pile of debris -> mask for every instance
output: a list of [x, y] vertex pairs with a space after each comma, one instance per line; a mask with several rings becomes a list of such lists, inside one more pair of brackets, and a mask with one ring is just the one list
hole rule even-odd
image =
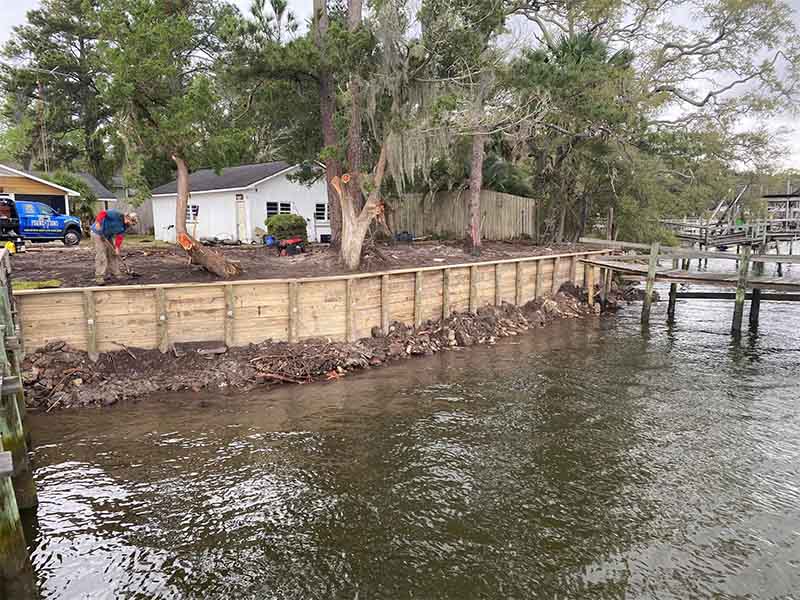
[[103, 354], [97, 362], [90, 361], [86, 353], [74, 349], [62, 342], [55, 342], [27, 356], [24, 365], [24, 380], [29, 393], [29, 405], [42, 410], [83, 406], [103, 406], [171, 391], [199, 391], [205, 389], [230, 389], [245, 391], [264, 385], [289, 383], [298, 384], [319, 380], [340, 378], [350, 371], [372, 367], [411, 356], [431, 355], [444, 349], [477, 344], [493, 344], [498, 338], [517, 335], [555, 320], [600, 313], [600, 306], [589, 307], [585, 302], [586, 291], [566, 283], [555, 296], [530, 302], [521, 307], [508, 304], [482, 307], [476, 313], [454, 313], [446, 319], [426, 322], [416, 329], [397, 322], [393, 323], [386, 334], [375, 328], [370, 337], [352, 343], [334, 342], [324, 339], [311, 339], [295, 344], [268, 341], [240, 348], [200, 349], [162, 354], [157, 350], [124, 349]]

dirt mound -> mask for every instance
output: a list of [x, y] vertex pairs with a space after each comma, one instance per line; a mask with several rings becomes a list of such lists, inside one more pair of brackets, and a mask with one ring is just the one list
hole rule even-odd
[[241, 348], [219, 349], [198, 348], [194, 351], [178, 351], [162, 354], [157, 350], [127, 349], [103, 354], [95, 364], [84, 353], [58, 341], [27, 356], [24, 363], [24, 374], [29, 406], [44, 410], [84, 406], [106, 406], [169, 391], [234, 388], [243, 392], [258, 386], [282, 383], [306, 383], [322, 379], [336, 379], [350, 371], [372, 367], [411, 356], [430, 355], [448, 348], [494, 343], [497, 338], [516, 335], [558, 319], [577, 318], [599, 312], [599, 305], [592, 308], [581, 301], [586, 291], [566, 284], [556, 296], [533, 301], [521, 307], [508, 304], [482, 307], [476, 313], [454, 313], [446, 319], [426, 322], [416, 329], [397, 322], [391, 325], [386, 336], [376, 327], [372, 337], [348, 343], [309, 339], [297, 344], [269, 341]]

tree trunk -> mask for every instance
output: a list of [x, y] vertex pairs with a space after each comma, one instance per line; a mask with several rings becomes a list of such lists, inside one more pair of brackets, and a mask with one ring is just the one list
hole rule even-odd
[[237, 263], [227, 260], [223, 255], [203, 246], [188, 234], [186, 228], [186, 215], [189, 197], [189, 175], [188, 166], [184, 159], [176, 154], [172, 156], [177, 168], [177, 189], [175, 226], [176, 230], [176, 241], [189, 255], [193, 264], [197, 264], [221, 278], [226, 278], [238, 275], [242, 272], [241, 266]]
[[[342, 233], [342, 212], [339, 197], [333, 188], [332, 183], [334, 178], [341, 176], [342, 172], [340, 161], [333, 155], [338, 145], [338, 138], [334, 123], [335, 109], [335, 89], [333, 76], [322, 60], [318, 74], [319, 80], [320, 108], [321, 127], [326, 154], [325, 162], [326, 168], [326, 180], [328, 187], [329, 217], [331, 224], [331, 241], [332, 247], [338, 247]], [[315, 45], [321, 57], [325, 57], [325, 36], [327, 32], [329, 22], [326, 4], [326, 0], [314, 0], [314, 6], [313, 37]]]
[[481, 211], [480, 198], [482, 186], [482, 174], [484, 159], [485, 144], [487, 137], [486, 133], [481, 132], [473, 134], [471, 170], [470, 172], [469, 217], [469, 243], [470, 251], [473, 256], [479, 256], [481, 251]]
[[[355, 201], [356, 210], [360, 211], [364, 205], [364, 199], [360, 185], [362, 165], [362, 120], [363, 116], [361, 82], [357, 73], [353, 73], [350, 77], [349, 88], [350, 103], [351, 105], [350, 120], [347, 137], [348, 142], [347, 151], [347, 161], [351, 179], [348, 185], [350, 195]], [[356, 32], [361, 25], [363, 8], [362, 0], [348, 0], [348, 28], [350, 32]]]
[[340, 258], [348, 269], [354, 270], [359, 268], [364, 239], [374, 218], [382, 212], [380, 190], [385, 171], [386, 161], [386, 147], [383, 143], [373, 176], [373, 188], [360, 211], [356, 209], [357, 199], [347, 193], [347, 189], [342, 187], [342, 235], [340, 251]]

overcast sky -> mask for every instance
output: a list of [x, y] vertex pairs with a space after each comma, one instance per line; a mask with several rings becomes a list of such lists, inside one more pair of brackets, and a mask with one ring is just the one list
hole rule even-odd
[[[27, 11], [38, 6], [39, 0], [15, 0], [11, 2], [4, 0], [0, 0], [0, 44], [4, 43], [8, 38], [13, 27], [24, 22]], [[790, 130], [786, 140], [790, 145], [792, 152], [783, 162], [785, 166], [800, 169], [800, 127], [798, 123], [799, 115], [779, 119], [770, 124], [776, 127], [782, 127]], [[312, 0], [289, 0], [289, 6], [295, 13], [299, 20], [303, 22], [310, 17], [312, 9]], [[795, 9], [795, 20], [800, 26], [800, 0], [788, 0], [789, 4]], [[251, 0], [233, 0], [244, 11], [248, 10]]]

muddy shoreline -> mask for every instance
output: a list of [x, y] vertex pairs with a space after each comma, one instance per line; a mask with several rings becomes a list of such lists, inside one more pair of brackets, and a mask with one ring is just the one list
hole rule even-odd
[[[170, 392], [215, 390], [241, 393], [276, 385], [295, 385], [342, 378], [354, 371], [378, 367], [391, 362], [477, 344], [493, 344], [499, 338], [519, 335], [543, 328], [555, 320], [592, 317], [600, 314], [600, 305], [588, 306], [586, 290], [568, 283], [555, 296], [538, 299], [520, 307], [509, 304], [482, 307], [476, 313], [454, 313], [446, 319], [426, 322], [416, 329], [394, 322], [385, 336], [376, 327], [372, 336], [350, 343], [313, 339], [293, 344], [269, 341], [244, 347], [228, 348], [211, 345], [181, 346], [163, 355], [160, 351], [129, 348], [102, 354], [97, 362], [92, 362], [86, 353], [57, 341], [25, 357], [23, 372], [29, 410], [49, 411], [81, 407], [104, 407]], [[612, 312], [626, 295], [615, 288], [605, 309]]]

